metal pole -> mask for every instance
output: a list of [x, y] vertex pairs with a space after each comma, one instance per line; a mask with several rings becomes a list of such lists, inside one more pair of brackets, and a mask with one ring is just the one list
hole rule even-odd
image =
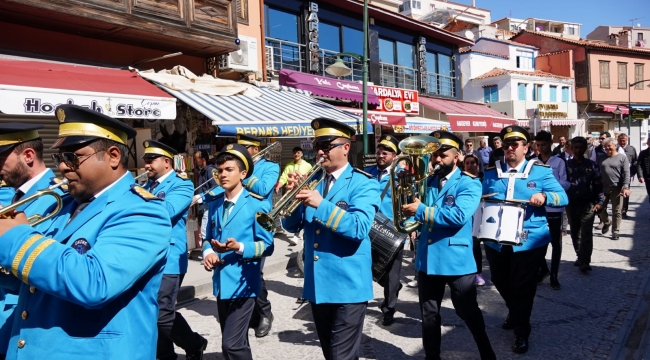
[[634, 84], [629, 84], [628, 87], [628, 138], [632, 137], [631, 136], [631, 112], [632, 114], [631, 107], [631, 88], [633, 85]]
[[364, 0], [363, 17], [363, 54], [362, 63], [362, 93], [363, 99], [362, 103], [363, 139], [363, 154], [368, 155], [368, 131], [367, 127], [368, 105], [367, 83], [368, 83], [368, 16], [368, 0]]

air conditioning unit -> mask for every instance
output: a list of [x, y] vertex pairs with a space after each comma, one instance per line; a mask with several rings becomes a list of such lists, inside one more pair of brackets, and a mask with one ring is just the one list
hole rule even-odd
[[244, 36], [239, 37], [240, 42], [239, 46], [239, 50], [232, 52], [227, 55], [222, 55], [219, 60], [219, 70], [222, 72], [232, 71], [247, 72], [258, 72], [257, 41], [255, 38]]

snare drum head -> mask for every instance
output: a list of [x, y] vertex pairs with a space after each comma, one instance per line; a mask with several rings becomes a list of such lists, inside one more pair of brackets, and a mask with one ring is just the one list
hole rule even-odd
[[[485, 200], [480, 207], [482, 212], [480, 218], [480, 222], [478, 225], [477, 238], [500, 243], [519, 244], [521, 240], [520, 238], [522, 233], [525, 214], [525, 208], [518, 204], [508, 203], [501, 201]], [[477, 224], [474, 224], [474, 228], [477, 228]]]

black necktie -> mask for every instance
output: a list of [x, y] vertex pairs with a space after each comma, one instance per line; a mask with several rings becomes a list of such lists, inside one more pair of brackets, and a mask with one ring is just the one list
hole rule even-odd
[[24, 194], [21, 190], [17, 190], [14, 195], [11, 202], [12, 204], [20, 200], [20, 199]]
[[153, 193], [155, 190], [155, 189], [159, 184], [158, 180], [154, 181], [150, 187], [149, 192]]
[[327, 196], [330, 186], [334, 181], [334, 177], [332, 174], [328, 174], [324, 182], [323, 197], [324, 198]]
[[79, 204], [68, 221], [68, 223], [72, 221], [84, 208], [88, 206], [93, 199], [90, 199], [89, 201], [82, 203]]
[[439, 183], [438, 188], [440, 192], [446, 183], [447, 182], [447, 178], [446, 177], [439, 179]]
[[511, 169], [507, 172], [512, 173], [517, 173], [517, 170], [515, 169]]

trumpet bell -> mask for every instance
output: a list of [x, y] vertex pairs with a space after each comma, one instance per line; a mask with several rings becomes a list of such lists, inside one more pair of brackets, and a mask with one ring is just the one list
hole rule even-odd
[[256, 221], [266, 230], [270, 232], [275, 232], [276, 230], [276, 225], [273, 217], [272, 217], [265, 213], [261, 212], [257, 212], [256, 215]]
[[430, 154], [438, 150], [441, 146], [440, 142], [437, 138], [430, 136], [422, 135], [417, 136], [412, 136], [405, 139], [399, 142], [398, 146], [402, 153], [409, 155], [423, 155]]

